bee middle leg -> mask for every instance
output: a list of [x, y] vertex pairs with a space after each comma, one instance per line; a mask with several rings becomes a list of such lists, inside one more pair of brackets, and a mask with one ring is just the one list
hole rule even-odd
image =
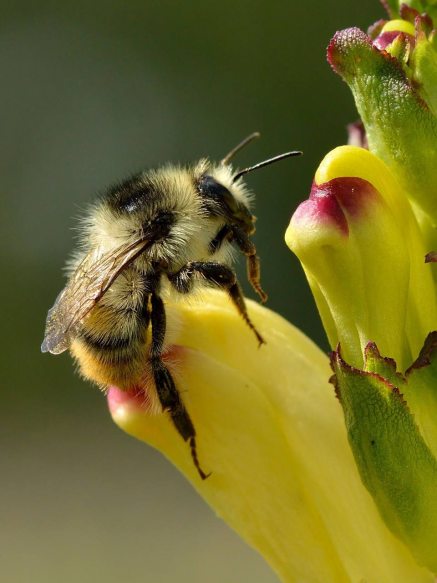
[[150, 361], [155, 384], [159, 400], [164, 410], [168, 412], [173, 424], [178, 432], [184, 440], [189, 443], [193, 462], [200, 476], [203, 480], [210, 476], [201, 469], [197, 455], [196, 438], [196, 432], [192, 421], [182, 401], [173, 379], [168, 369], [162, 359], [162, 354], [164, 338], [166, 329], [166, 317], [164, 304], [162, 300], [156, 293], [152, 293], [151, 298], [151, 312], [152, 338], [150, 352]]
[[242, 291], [238, 283], [236, 274], [230, 267], [216, 262], [189, 262], [176, 273], [168, 275], [170, 281], [177, 291], [181, 293], [188, 293], [192, 288], [195, 275], [199, 274], [207, 280], [222, 289], [226, 290], [231, 300], [246, 323], [254, 333], [260, 345], [264, 344], [265, 341], [254, 325], [249, 316]]

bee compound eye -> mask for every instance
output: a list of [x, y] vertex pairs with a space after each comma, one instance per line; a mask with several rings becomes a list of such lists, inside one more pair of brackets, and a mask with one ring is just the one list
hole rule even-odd
[[199, 190], [204, 196], [208, 196], [212, 198], [221, 198], [231, 195], [228, 189], [218, 182], [211, 176], [205, 175], [201, 177], [199, 184]]
[[233, 195], [225, 186], [218, 182], [211, 175], [205, 175], [200, 178], [198, 185], [199, 191], [202, 197], [204, 198], [206, 207], [212, 214], [223, 214], [229, 216], [234, 215], [238, 210], [238, 205]]

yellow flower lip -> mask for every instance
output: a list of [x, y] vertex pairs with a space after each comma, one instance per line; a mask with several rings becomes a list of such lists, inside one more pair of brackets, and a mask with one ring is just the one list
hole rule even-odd
[[362, 178], [370, 182], [380, 191], [380, 180], [381, 172], [387, 169], [385, 165], [375, 156], [366, 149], [354, 146], [339, 146], [328, 153], [321, 162], [315, 174], [315, 180], [316, 184], [322, 184], [336, 178], [352, 176]]
[[402, 226], [412, 214], [408, 201], [387, 165], [379, 158], [366, 149], [360, 147], [347, 145], [335, 148], [324, 157], [315, 174], [315, 183], [319, 185], [337, 178], [351, 177], [360, 178], [370, 183], [381, 196], [390, 208], [391, 212], [395, 214], [396, 218]]
[[380, 205], [386, 203], [380, 192], [385, 185], [381, 183], [379, 161], [365, 149], [354, 146], [342, 146], [335, 149], [324, 158], [316, 172], [314, 182], [308, 199], [299, 205], [292, 217], [285, 238], [287, 245], [299, 256], [302, 251], [306, 256], [313, 249], [327, 246], [340, 247], [347, 242], [351, 225], [369, 220], [370, 214], [375, 212]]
[[349, 233], [348, 220], [357, 220], [365, 216], [370, 204], [375, 203], [378, 198], [378, 193], [369, 182], [358, 177], [339, 177], [320, 184], [314, 183], [308, 200], [302, 203], [295, 212], [292, 219], [295, 225], [302, 223], [303, 227], [311, 230], [323, 225], [334, 226], [346, 237]]

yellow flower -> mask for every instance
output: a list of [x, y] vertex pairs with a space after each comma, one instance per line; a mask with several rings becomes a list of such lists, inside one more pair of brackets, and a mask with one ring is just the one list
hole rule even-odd
[[193, 465], [189, 451], [165, 415], [151, 416], [135, 397], [112, 388], [109, 394], [109, 405], [114, 421], [125, 431], [159, 449], [183, 472], [206, 501], [250, 544], [260, 552], [284, 581], [324, 582], [329, 581], [432, 581], [430, 574], [415, 564], [408, 551], [385, 527], [370, 496], [361, 482], [347, 440], [341, 408], [328, 381], [330, 375], [328, 359], [309, 339], [278, 315], [249, 301], [250, 316], [266, 338], [266, 344], [259, 348], [253, 336], [223, 293], [208, 290], [199, 303], [173, 305], [180, 319], [181, 329], [176, 348], [170, 350], [167, 361], [183, 392], [184, 400], [197, 429], [199, 457], [211, 476], [203, 482]]
[[348, 436], [362, 480], [373, 496], [381, 514], [390, 529], [408, 545], [419, 563], [437, 570], [437, 500], [435, 493], [437, 482], [437, 447], [435, 417], [437, 410], [437, 398], [433, 396], [436, 336], [430, 334], [422, 350], [423, 343], [429, 331], [437, 328], [434, 282], [429, 264], [425, 264], [425, 243], [412, 208], [402, 188], [388, 167], [372, 153], [362, 148], [343, 146], [326, 155], [318, 170], [309, 200], [302, 203], [293, 216], [285, 239], [301, 261], [314, 295], [332, 347], [341, 346], [332, 356], [336, 390], [344, 411]]
[[432, 272], [424, 261], [426, 247], [415, 216], [405, 193], [388, 167], [368, 150], [352, 146], [341, 146], [328, 154], [318, 168], [310, 199], [302, 204], [294, 214], [286, 235], [286, 243], [300, 259], [312, 288], [332, 348], [341, 342], [344, 357], [355, 366], [362, 366], [364, 346], [370, 341], [376, 342], [382, 353], [391, 355], [402, 369], [407, 368], [418, 354], [429, 331], [437, 326], [437, 319]]

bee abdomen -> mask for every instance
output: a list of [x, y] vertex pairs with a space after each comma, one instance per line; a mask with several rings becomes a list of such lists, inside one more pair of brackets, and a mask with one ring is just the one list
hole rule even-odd
[[148, 297], [146, 294], [140, 302], [124, 301], [120, 308], [120, 302], [97, 304], [86, 319], [81, 331], [71, 345], [72, 352], [78, 362], [81, 372], [84, 376], [100, 385], [115, 385], [121, 388], [129, 388], [138, 383], [147, 366], [147, 331], [149, 323]]
[[79, 336], [79, 339], [86, 344], [89, 349], [98, 352], [108, 353], [112, 351], [117, 352], [129, 351], [135, 344], [142, 344], [145, 340], [145, 332], [147, 328], [147, 324], [145, 321], [144, 327], [138, 328], [135, 334], [124, 337], [116, 333], [110, 334], [103, 336], [95, 334], [85, 328]]

